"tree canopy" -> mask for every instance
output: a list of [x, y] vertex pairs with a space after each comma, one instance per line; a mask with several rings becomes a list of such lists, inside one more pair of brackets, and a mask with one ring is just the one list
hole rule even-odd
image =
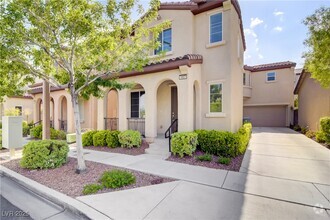
[[309, 49], [304, 55], [306, 59], [305, 64], [305, 68], [311, 73], [311, 77], [315, 79], [320, 83], [322, 87], [326, 88], [330, 87], [330, 7], [321, 7], [320, 9], [316, 10], [314, 14], [308, 17], [304, 20], [304, 24], [308, 27], [309, 33], [308, 37], [305, 41], [305, 45], [307, 45]]
[[[37, 77], [45, 80], [54, 86], [67, 85], [71, 96], [75, 119], [78, 159], [78, 166], [81, 170], [85, 169], [82, 152], [79, 110], [78, 105], [78, 97], [83, 97], [87, 99], [92, 95], [98, 97], [103, 95], [102, 87], [107, 87], [120, 89], [130, 86], [126, 84], [121, 84], [117, 81], [118, 75], [121, 71], [141, 70], [149, 61], [150, 52], [159, 46], [156, 37], [168, 23], [166, 22], [148, 27], [150, 23], [156, 20], [158, 14], [159, 0], [150, 0], [149, 7], [146, 12], [137, 0], [108, 0], [106, 6], [97, 1], [86, 0], [9, 0], [1, 3], [0, 31], [1, 63], [1, 77], [7, 78], [2, 83], [7, 86], [21, 78], [23, 84]], [[20, 86], [16, 83], [14, 89]]]

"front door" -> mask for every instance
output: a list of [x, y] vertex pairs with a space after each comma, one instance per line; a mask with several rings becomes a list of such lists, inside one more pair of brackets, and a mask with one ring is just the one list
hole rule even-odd
[[[171, 87], [171, 123], [176, 119], [178, 119], [178, 100], [177, 91], [177, 87]], [[172, 131], [175, 132], [177, 132], [177, 126], [173, 126], [175, 127], [172, 127]]]

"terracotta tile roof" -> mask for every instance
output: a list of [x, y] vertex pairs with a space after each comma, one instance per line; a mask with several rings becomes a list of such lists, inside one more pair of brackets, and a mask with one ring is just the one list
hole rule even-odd
[[174, 61], [185, 60], [201, 60], [201, 61], [203, 60], [203, 56], [198, 54], [186, 54], [186, 55], [173, 58], [166, 59], [157, 61], [152, 61], [146, 66], [156, 65], [154, 64], [169, 63]]
[[[37, 87], [39, 88], [33, 88], [29, 90], [29, 94], [37, 94], [42, 93], [43, 89], [42, 87]], [[57, 87], [51, 86], [50, 89], [51, 92], [55, 91], [64, 90], [67, 88], [67, 85], [62, 85], [64, 86]]]
[[258, 65], [252, 66], [244, 65], [244, 69], [253, 72], [263, 71], [267, 70], [271, 70], [287, 68], [295, 67], [296, 65], [296, 63], [290, 61], [286, 61], [284, 62], [280, 62], [265, 64]]
[[34, 98], [28, 95], [24, 95], [20, 96], [21, 95], [16, 95], [14, 96], [9, 96], [9, 98], [14, 98], [27, 99], [32, 99]]

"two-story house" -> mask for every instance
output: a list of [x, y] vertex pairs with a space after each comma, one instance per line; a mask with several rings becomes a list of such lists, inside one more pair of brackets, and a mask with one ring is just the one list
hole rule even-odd
[[[160, 48], [150, 52], [151, 58], [159, 55], [160, 51], [165, 51], [166, 55], [162, 60], [147, 65], [142, 72], [121, 72], [118, 80], [123, 83], [128, 82], [136, 82], [136, 87], [130, 90], [126, 89], [118, 91], [114, 90], [106, 91], [104, 99], [97, 99], [93, 98], [88, 101], [81, 101], [80, 113], [83, 120], [82, 128], [107, 129], [117, 129], [121, 130], [132, 129], [140, 130], [150, 142], [159, 134], [163, 135], [173, 121], [177, 119], [178, 131], [191, 131], [195, 129], [217, 129], [235, 131], [241, 126], [243, 117], [243, 55], [245, 48], [245, 44], [240, 7], [236, 0], [216, 0], [212, 1], [204, 0], [193, 0], [189, 2], [162, 3], [159, 9], [158, 20], [150, 26], [166, 21], [170, 21], [170, 27], [162, 31], [158, 38], [161, 44]], [[74, 132], [73, 113], [68, 92], [63, 88], [51, 88], [51, 99], [53, 103], [52, 112], [56, 129], [65, 126], [68, 132]], [[31, 91], [34, 96], [36, 107], [36, 112], [40, 112], [41, 95], [42, 89], [35, 87]]]
[[287, 127], [291, 124], [293, 124], [293, 117], [294, 97], [293, 93], [295, 81], [295, 75], [294, 68], [297, 64], [295, 63], [289, 61], [285, 62], [282, 62], [266, 64], [254, 66], [244, 66], [245, 71], [243, 75], [244, 103], [243, 111], [244, 119], [252, 122], [253, 126], [274, 127], [274, 126], [281, 127]]

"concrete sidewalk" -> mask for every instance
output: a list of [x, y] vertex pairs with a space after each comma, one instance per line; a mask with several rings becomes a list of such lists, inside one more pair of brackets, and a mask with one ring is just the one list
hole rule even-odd
[[[328, 169], [328, 163], [330, 159], [327, 155], [330, 151], [302, 135], [292, 132], [288, 129], [268, 131], [267, 127], [262, 130], [255, 130], [252, 138], [240, 172], [225, 171], [148, 158], [143, 156], [132, 156], [86, 150], [85, 160], [88, 160], [172, 178], [179, 179], [174, 182], [118, 192], [107, 193], [99, 195], [85, 196], [76, 198], [115, 219], [224, 219], [287, 219], [291, 218], [304, 219], [316, 219], [329, 218], [330, 202], [330, 186], [326, 183], [327, 177], [323, 171]], [[306, 174], [296, 167], [294, 162], [286, 163], [286, 168], [282, 173], [297, 169], [295, 173], [303, 173], [299, 175], [286, 176], [277, 175], [277, 170], [269, 170], [267, 175], [260, 175], [255, 169], [262, 169], [258, 165], [258, 157], [252, 155], [257, 154], [263, 150], [264, 157], [269, 156], [273, 167], [281, 166], [276, 159], [282, 154], [287, 154], [289, 160], [297, 160], [296, 155], [300, 155], [302, 160], [315, 159], [321, 161], [318, 165], [323, 167], [312, 166], [309, 171], [314, 174]], [[281, 149], [273, 147], [273, 143], [281, 144], [280, 139], [289, 144]], [[258, 143], [264, 139], [268, 142], [259, 145], [264, 149], [260, 149]], [[75, 153], [71, 150], [70, 155], [74, 157]], [[254, 164], [254, 169], [247, 165]], [[305, 148], [300, 150], [303, 142]], [[105, 204], [112, 203], [111, 207]], [[296, 149], [296, 154], [291, 150]], [[314, 179], [309, 178], [313, 175]]]

